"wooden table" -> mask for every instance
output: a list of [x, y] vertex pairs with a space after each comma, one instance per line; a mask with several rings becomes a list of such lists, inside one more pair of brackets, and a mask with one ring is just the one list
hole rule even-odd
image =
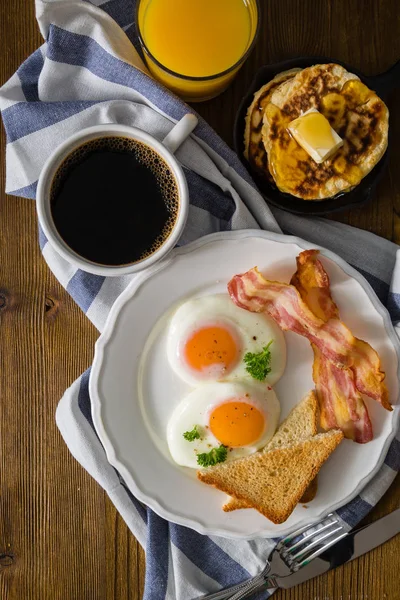
[[[4, 171], [1, 167], [0, 241], [0, 600], [134, 600], [142, 597], [145, 561], [143, 552], [102, 490], [69, 454], [55, 425], [54, 416], [57, 403], [67, 386], [90, 365], [98, 333], [49, 271], [38, 249], [35, 207], [33, 201], [4, 196]], [[400, 6], [398, 0], [264, 0], [264, 10], [261, 34], [255, 50], [230, 89], [219, 98], [195, 107], [226, 141], [232, 144], [232, 124], [239, 101], [255, 70], [262, 64], [302, 55], [328, 55], [351, 63], [367, 74], [374, 74], [387, 68], [400, 57]], [[400, 541], [399, 537], [356, 561], [292, 590], [276, 593], [275, 600], [400, 600]], [[340, 214], [336, 219], [368, 230], [400, 243], [400, 91], [390, 98], [393, 149], [389, 168], [374, 199], [368, 206]], [[34, 17], [33, 0], [2, 0], [0, 8], [0, 81], [4, 82], [27, 56], [42, 43]], [[400, 481], [399, 477], [371, 515], [369, 521], [399, 507]], [[2, 157], [6, 142], [1, 131]]]

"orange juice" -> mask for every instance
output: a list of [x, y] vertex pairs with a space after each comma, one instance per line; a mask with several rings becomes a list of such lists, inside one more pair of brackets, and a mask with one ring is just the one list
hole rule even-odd
[[138, 24], [148, 66], [153, 75], [182, 96], [194, 100], [214, 96], [227, 86], [240, 66], [240, 61], [246, 54], [252, 43], [257, 29], [258, 9], [256, 0], [141, 0], [138, 11]]

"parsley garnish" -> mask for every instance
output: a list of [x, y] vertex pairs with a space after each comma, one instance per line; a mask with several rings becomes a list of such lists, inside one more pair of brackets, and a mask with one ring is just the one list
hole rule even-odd
[[197, 439], [200, 439], [200, 432], [198, 431], [198, 427], [196, 424], [191, 431], [187, 431], [183, 433], [183, 437], [188, 441], [191, 442]]
[[246, 366], [246, 371], [255, 379], [260, 381], [264, 381], [266, 377], [271, 370], [271, 353], [269, 349], [274, 340], [272, 340], [258, 353], [253, 353], [249, 352], [245, 354], [244, 359]]
[[213, 448], [207, 453], [202, 453], [197, 456], [197, 461], [199, 465], [203, 467], [207, 467], [215, 465], [226, 460], [227, 456], [227, 446], [222, 445], [217, 448]]

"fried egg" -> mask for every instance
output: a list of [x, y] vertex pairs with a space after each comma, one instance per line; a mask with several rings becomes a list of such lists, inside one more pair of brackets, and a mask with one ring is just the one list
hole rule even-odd
[[[205, 384], [197, 388], [184, 398], [174, 411], [167, 426], [167, 441], [172, 459], [180, 465], [192, 468], [200, 468], [197, 459], [199, 454], [208, 452], [223, 445], [228, 448], [227, 460], [231, 460], [251, 454], [264, 447], [272, 437], [275, 432], [280, 417], [280, 404], [272, 388], [264, 383], [248, 381], [240, 383], [226, 382], [218, 382]], [[201, 438], [191, 441], [185, 440], [184, 433], [192, 430], [195, 426]]]
[[247, 352], [255, 353], [259, 352], [272, 341], [270, 348], [271, 356], [271, 370], [265, 381], [270, 385], [274, 385], [283, 374], [286, 362], [286, 347], [283, 333], [273, 320], [268, 315], [252, 313], [238, 307], [233, 303], [228, 294], [217, 294], [189, 300], [179, 307], [173, 316], [169, 327], [167, 343], [167, 357], [172, 368], [178, 376], [190, 385], [194, 386], [207, 381], [237, 380], [249, 377], [243, 358]]

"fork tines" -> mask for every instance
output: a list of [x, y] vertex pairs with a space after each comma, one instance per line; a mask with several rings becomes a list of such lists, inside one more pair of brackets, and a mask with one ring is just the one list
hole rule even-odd
[[326, 550], [331, 546], [347, 535], [347, 531], [334, 514], [330, 513], [325, 520], [316, 525], [307, 525], [298, 529], [287, 536], [280, 541], [276, 548], [283, 560], [292, 571], [296, 571], [303, 567]]

